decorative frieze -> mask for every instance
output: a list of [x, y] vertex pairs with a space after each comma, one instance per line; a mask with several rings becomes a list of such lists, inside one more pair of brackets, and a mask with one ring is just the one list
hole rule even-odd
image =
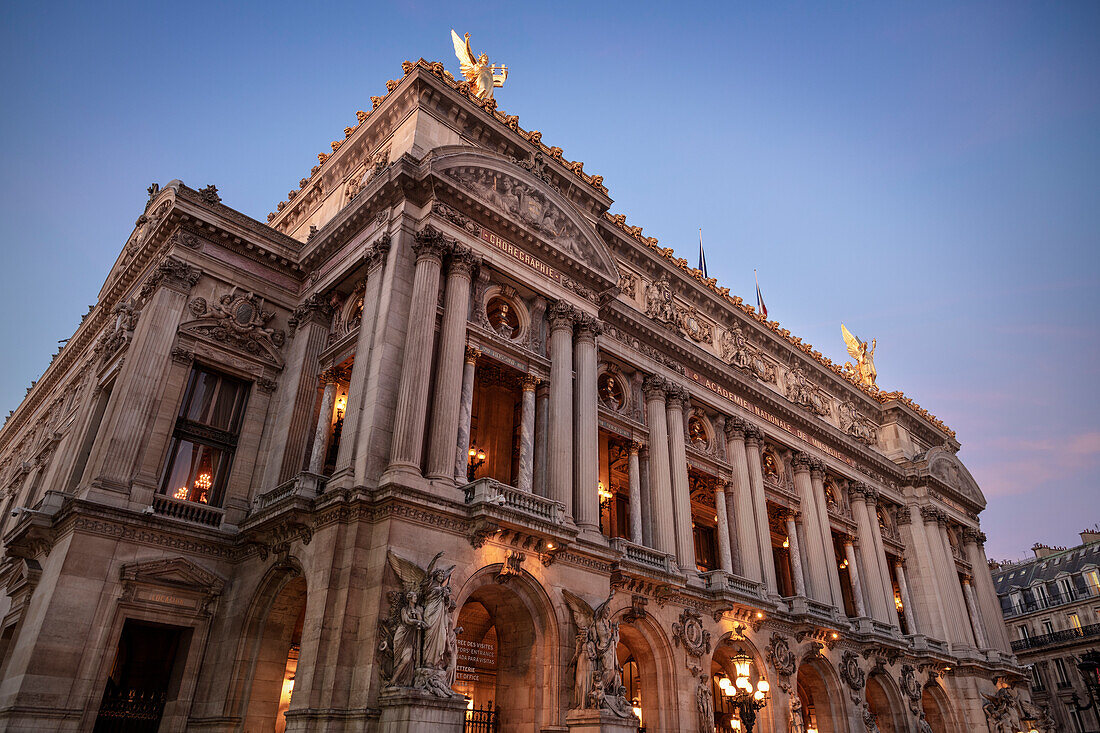
[[720, 352], [721, 358], [728, 363], [754, 375], [763, 382], [777, 383], [777, 368], [763, 356], [761, 351], [749, 344], [739, 324], [735, 324], [732, 328], [724, 331], [721, 339]]
[[249, 292], [241, 292], [235, 287], [219, 298], [217, 303], [209, 303], [205, 298], [199, 297], [190, 301], [189, 308], [195, 319], [181, 325], [181, 331], [196, 334], [267, 360], [281, 367], [283, 362], [280, 350], [286, 339], [285, 331], [267, 327], [275, 314], [263, 308], [263, 300]]
[[786, 395], [787, 399], [820, 416], [826, 416], [831, 413], [830, 400], [826, 393], [808, 379], [800, 366], [796, 364], [786, 374]]

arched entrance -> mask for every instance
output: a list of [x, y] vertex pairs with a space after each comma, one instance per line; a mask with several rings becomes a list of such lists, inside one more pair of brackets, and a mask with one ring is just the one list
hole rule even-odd
[[929, 682], [923, 689], [921, 704], [925, 718], [934, 733], [952, 733], [957, 730], [952, 720], [950, 704], [944, 691], [936, 682]]
[[[471, 730], [492, 730], [504, 733], [538, 730], [553, 723], [548, 717], [557, 704], [558, 685], [553, 675], [557, 626], [544, 591], [528, 576], [510, 576], [506, 583], [493, 582], [500, 565], [479, 571], [464, 588], [456, 625], [462, 629], [458, 634], [458, 665], [454, 689], [471, 699], [469, 717]], [[472, 724], [485, 724], [483, 729]]]
[[797, 670], [797, 693], [801, 701], [806, 727], [815, 728], [821, 733], [848, 733], [847, 715], [844, 702], [840, 695], [842, 683], [824, 658], [816, 657], [802, 661]]
[[231, 700], [243, 719], [242, 730], [246, 733], [282, 733], [286, 726], [284, 713], [289, 709], [297, 671], [307, 592], [305, 579], [296, 567], [282, 566], [273, 570], [261, 585], [250, 608], [239, 650], [234, 691]]
[[[745, 724], [738, 729], [734, 720], [738, 718], [737, 713], [725, 691], [726, 687], [736, 682], [738, 671], [734, 662], [734, 657], [742, 652], [752, 658], [747, 667], [749, 683], [755, 691], [761, 680], [767, 680], [770, 686], [773, 681], [767, 679], [767, 665], [755, 646], [746, 640], [736, 640], [728, 634], [720, 639], [715, 648], [711, 663], [711, 691], [714, 704], [714, 732], [719, 733], [729, 733], [736, 730], [747, 731]], [[775, 730], [773, 720], [775, 715], [770, 696], [775, 692], [773, 688], [769, 693], [769, 700], [765, 707], [759, 710], [753, 728], [754, 733], [760, 733]], [[733, 692], [739, 691], [734, 687]]]
[[628, 620], [620, 617], [620, 641], [618, 651], [618, 660], [623, 669], [623, 683], [627, 690], [627, 696], [647, 733], [674, 730], [678, 715], [675, 691], [667, 688], [668, 682], [673, 679], [668, 651], [668, 645], [660, 629], [648, 618]]
[[876, 723], [881, 733], [907, 733], [908, 729], [905, 714], [906, 710], [899, 691], [893, 681], [884, 672], [875, 672], [868, 677], [866, 688], [866, 700], [872, 714], [876, 716]]

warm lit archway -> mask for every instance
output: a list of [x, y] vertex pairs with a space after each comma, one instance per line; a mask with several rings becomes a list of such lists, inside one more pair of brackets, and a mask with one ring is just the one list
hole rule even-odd
[[797, 692], [802, 704], [807, 728], [814, 727], [821, 733], [845, 733], [849, 730], [846, 708], [842, 695], [842, 683], [836, 673], [824, 657], [817, 656], [802, 660], [797, 673]]
[[922, 710], [929, 725], [935, 733], [955, 733], [960, 730], [954, 721], [949, 700], [945, 692], [936, 682], [932, 681], [924, 686], [921, 702]]
[[620, 642], [618, 652], [619, 663], [623, 666], [623, 678], [627, 694], [647, 733], [657, 733], [681, 730], [677, 694], [673, 686], [674, 675], [671, 646], [659, 626], [650, 618], [635, 618], [628, 613], [619, 613], [616, 618], [620, 623]]
[[896, 684], [886, 673], [880, 671], [872, 673], [868, 678], [866, 686], [866, 700], [872, 714], [876, 716], [876, 723], [881, 733], [907, 733], [906, 708]]
[[496, 582], [500, 564], [479, 570], [464, 586], [459, 596], [456, 626], [462, 629], [458, 636], [458, 667], [454, 689], [471, 698], [472, 715], [494, 720], [500, 733], [540, 730], [555, 723], [552, 712], [558, 708], [558, 696], [561, 686], [554, 674], [558, 646], [557, 621], [545, 592], [529, 574], [508, 577], [505, 583]]
[[766, 680], [771, 687], [767, 704], [758, 711], [753, 733], [763, 733], [774, 730], [775, 713], [771, 696], [775, 694], [774, 680], [768, 678], [768, 668], [764, 658], [752, 642], [747, 639], [736, 638], [728, 632], [720, 638], [715, 647], [710, 666], [712, 699], [714, 700], [715, 720], [714, 730], [718, 733], [726, 733], [735, 730], [732, 720], [737, 717], [723, 690], [722, 677], [734, 682], [738, 676], [733, 660], [733, 656], [743, 651], [752, 658], [749, 669], [749, 681], [755, 690], [761, 679]]

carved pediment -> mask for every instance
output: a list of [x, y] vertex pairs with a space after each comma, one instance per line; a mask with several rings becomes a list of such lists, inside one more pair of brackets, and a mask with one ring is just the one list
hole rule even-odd
[[432, 167], [454, 182], [457, 188], [507, 219], [531, 231], [568, 257], [605, 278], [610, 288], [619, 281], [618, 269], [604, 242], [596, 233], [591, 223], [581, 215], [563, 193], [540, 177], [537, 161], [516, 161], [481, 150], [455, 147], [433, 150]]
[[224, 579], [185, 558], [178, 557], [159, 560], [124, 564], [120, 571], [121, 580], [128, 584], [146, 584], [199, 592], [205, 595], [218, 595], [224, 587]]
[[190, 311], [196, 318], [180, 325], [180, 330], [239, 349], [281, 368], [284, 362], [280, 350], [286, 339], [284, 330], [269, 328], [268, 324], [274, 316], [274, 311], [263, 310], [264, 300], [248, 292], [239, 292], [235, 286], [230, 292], [221, 296], [215, 304], [202, 297], [194, 298], [189, 305]]
[[967, 469], [953, 454], [940, 448], [932, 448], [925, 457], [928, 463], [929, 472], [964, 498], [984, 508], [986, 501], [977, 483]]

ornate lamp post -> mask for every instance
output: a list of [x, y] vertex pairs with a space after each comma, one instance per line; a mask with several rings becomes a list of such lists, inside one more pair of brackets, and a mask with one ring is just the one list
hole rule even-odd
[[742, 725], [746, 733], [752, 733], [756, 720], [758, 711], [766, 706], [770, 687], [768, 682], [764, 679], [759, 680], [754, 691], [749, 675], [752, 659], [743, 649], [739, 649], [731, 658], [736, 670], [736, 679], [732, 682], [724, 676], [719, 682], [720, 691], [726, 696], [731, 707], [737, 711], [738, 720], [733, 721], [734, 730], [741, 730]]
[[469, 481], [475, 481], [477, 472], [485, 462], [486, 458], [486, 454], [484, 450], [480, 449], [476, 446], [470, 446], [468, 453], [468, 462], [467, 477]]
[[1077, 665], [1084, 680], [1090, 699], [1087, 705], [1081, 705], [1077, 692], [1073, 693], [1071, 700], [1078, 713], [1100, 706], [1100, 651], [1090, 651], [1083, 654]]

